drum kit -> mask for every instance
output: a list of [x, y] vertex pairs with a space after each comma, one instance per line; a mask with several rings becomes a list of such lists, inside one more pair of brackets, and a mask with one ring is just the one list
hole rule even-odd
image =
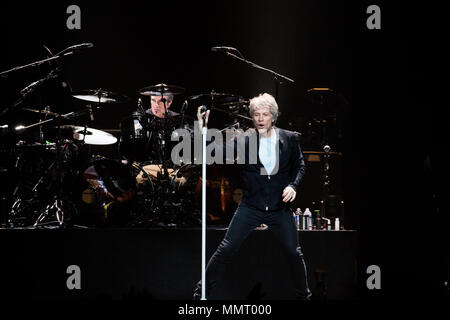
[[[73, 99], [84, 104], [83, 110], [61, 114], [48, 109], [20, 108], [25, 111], [46, 118], [35, 123], [7, 130], [0, 135], [0, 151], [8, 160], [0, 165], [13, 186], [5, 220], [6, 228], [53, 227], [77, 226], [81, 227], [102, 226], [133, 226], [152, 227], [197, 226], [201, 224], [201, 165], [189, 163], [172, 163], [170, 156], [174, 144], [170, 135], [178, 128], [186, 128], [192, 135], [198, 105], [207, 105], [212, 109], [227, 115], [220, 118], [224, 129], [238, 127], [246, 130], [251, 124], [251, 119], [246, 116], [248, 100], [233, 94], [211, 92], [188, 97], [184, 102], [179, 114], [168, 110], [170, 100], [186, 91], [183, 87], [161, 83], [141, 88], [137, 93], [143, 97], [159, 97], [164, 109], [164, 117], [158, 117], [138, 98], [137, 109], [121, 119], [118, 129], [110, 130], [118, 133], [118, 138], [107, 130], [93, 128], [93, 110], [107, 109], [111, 105], [129, 103], [129, 98], [124, 95], [99, 89], [70, 92]], [[236, 184], [235, 173], [213, 165], [209, 170], [213, 170], [212, 178], [208, 180], [208, 195], [210, 199], [208, 209], [209, 223], [228, 223], [243, 194]], [[106, 146], [117, 148], [119, 159], [110, 158], [90, 152], [92, 146]], [[73, 125], [82, 117], [91, 118], [82, 125]], [[39, 138], [29, 134], [39, 127]], [[5, 143], [5, 137], [12, 137], [13, 143]]]
[[[193, 164], [195, 159], [189, 162], [172, 163], [171, 152], [175, 143], [171, 138], [176, 129], [183, 128], [193, 136], [198, 107], [204, 105], [218, 115], [209, 119], [208, 126], [222, 131], [239, 129], [246, 130], [252, 126], [252, 120], [248, 115], [249, 100], [239, 95], [212, 91], [190, 96], [185, 99], [178, 113], [169, 109], [175, 96], [181, 96], [185, 91], [184, 87], [162, 83], [143, 87], [138, 90], [137, 108], [119, 121], [118, 129], [96, 129], [94, 115], [99, 111], [107, 111], [109, 115], [118, 114], [117, 110], [109, 112], [117, 105], [129, 105], [130, 99], [125, 95], [100, 89], [73, 91], [67, 83], [61, 87], [70, 88], [70, 100], [83, 103], [80, 111], [60, 112], [67, 103], [60, 103], [61, 109], [51, 110], [49, 106], [29, 107], [26, 100], [35, 92], [39, 92], [41, 98], [49, 96], [39, 91], [43, 86], [62, 77], [60, 60], [92, 47], [91, 42], [69, 47], [57, 54], [48, 58], [1, 72], [0, 77], [4, 79], [13, 72], [50, 63], [52, 69], [45, 77], [33, 82], [20, 91], [20, 98], [6, 108], [0, 109], [0, 179], [9, 183], [0, 184], [0, 204], [2, 224], [8, 228], [26, 227], [103, 226], [195, 226], [201, 224], [201, 165]], [[228, 224], [243, 194], [234, 166], [210, 165], [206, 185], [208, 223]], [[316, 135], [323, 138], [329, 135], [323, 117], [328, 99], [337, 97], [335, 91], [325, 88], [314, 88], [308, 91], [308, 97], [320, 107], [319, 128]], [[28, 125], [17, 125], [8, 117], [17, 115], [19, 111], [39, 117], [39, 121]], [[113, 146], [119, 156], [109, 157], [91, 151], [97, 146]], [[250, 65], [274, 75], [277, 91], [281, 79], [293, 82], [293, 80], [243, 59]], [[151, 108], [144, 103], [150, 98]], [[243, 60], [229, 52], [229, 56]]]

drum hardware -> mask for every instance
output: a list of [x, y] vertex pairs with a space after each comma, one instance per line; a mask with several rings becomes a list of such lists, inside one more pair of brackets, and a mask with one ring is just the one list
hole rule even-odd
[[148, 96], [156, 96], [179, 95], [183, 93], [184, 93], [185, 89], [183, 87], [161, 83], [162, 84], [159, 84], [142, 88], [138, 91], [141, 95]]
[[71, 55], [75, 53], [75, 52], [79, 52], [85, 49], [93, 47], [93, 43], [83, 43], [85, 44], [74, 45], [66, 48], [55, 55], [52, 56], [52, 57], [37, 61], [24, 65], [15, 67], [11, 69], [1, 72], [0, 73], [0, 77], [6, 77], [10, 73], [24, 69], [32, 67], [35, 67], [45, 63], [48, 62], [55, 60], [60, 59], [63, 57]]
[[108, 91], [105, 91], [100, 88], [95, 90], [89, 89], [72, 92], [72, 97], [81, 100], [90, 102], [94, 102], [98, 104], [114, 104], [125, 103], [129, 101], [129, 98], [125, 95]]
[[159, 219], [153, 209], [155, 206], [155, 185], [154, 181], [147, 170], [135, 161], [132, 165], [139, 173], [136, 177], [137, 187], [137, 203], [136, 207], [135, 218], [127, 225], [132, 227], [137, 226], [148, 225], [155, 221]]
[[59, 122], [58, 124], [58, 135], [56, 141], [56, 147], [55, 160], [40, 179], [36, 185], [36, 188], [50, 172], [50, 170], [55, 166], [55, 177], [56, 191], [51, 201], [40, 214], [32, 226], [37, 227], [42, 225], [54, 223], [51, 221], [47, 223], [44, 221], [52, 216], [56, 218], [57, 226], [61, 227], [66, 224], [67, 212], [67, 205], [71, 207], [75, 212], [76, 209], [73, 203], [63, 195], [63, 162], [64, 152], [69, 144], [64, 144], [64, 141], [61, 137], [61, 127]]
[[[32, 224], [32, 228], [56, 223], [57, 227], [61, 227], [67, 225], [67, 220], [72, 213], [76, 213], [77, 209], [65, 190], [64, 179], [72, 174], [73, 167], [67, 168], [66, 162], [72, 165], [73, 150], [69, 150], [70, 145], [74, 145], [75, 152], [79, 149], [72, 141], [85, 145], [92, 144], [108, 144], [115, 143], [112, 135], [95, 129], [61, 124], [62, 120], [71, 119], [85, 114], [90, 111], [86, 109], [78, 112], [72, 112], [62, 115], [57, 114], [54, 118], [44, 120], [37, 123], [19, 128], [19, 131], [25, 131], [31, 128], [38, 126], [53, 124], [52, 128], [55, 135], [55, 143], [49, 144], [40, 144], [46, 148], [51, 147], [50, 151], [54, 149], [54, 159], [51, 163], [43, 172], [35, 184], [31, 189], [32, 198], [24, 200], [23, 197], [17, 195], [18, 185], [13, 195], [13, 204], [9, 212], [8, 221], [9, 226], [13, 226], [22, 213], [32, 208], [34, 214], [39, 214]], [[40, 188], [44, 188], [44, 181], [49, 180], [49, 184], [45, 185], [48, 189], [44, 199], [35, 196]], [[68, 131], [71, 135], [66, 135]]]
[[342, 109], [349, 103], [342, 94], [330, 88], [310, 88], [305, 92], [305, 97], [308, 102], [312, 104], [312, 113], [308, 122], [307, 135], [311, 141], [311, 143], [321, 151], [323, 147], [328, 144], [333, 144], [335, 149], [339, 149], [342, 137], [341, 116]]
[[63, 125], [60, 129], [69, 129], [73, 131], [73, 137], [72, 135], [73, 140], [81, 141], [85, 144], [90, 145], [111, 145], [117, 143], [117, 138], [111, 134], [104, 131], [98, 129], [90, 128], [83, 126]]
[[104, 226], [123, 226], [131, 220], [137, 193], [138, 192], [132, 170], [134, 166], [115, 160], [99, 156], [94, 156], [87, 167], [83, 171], [82, 178], [86, 185], [80, 193], [81, 198], [78, 198], [78, 203], [83, 212], [78, 217], [79, 223], [97, 227]]
[[[339, 113], [342, 107], [349, 103], [342, 94], [330, 88], [322, 87], [324, 88], [315, 87], [307, 90], [305, 94], [306, 99], [313, 105], [313, 112], [308, 122], [308, 135], [310, 140], [314, 139], [313, 143], [319, 151], [315, 152], [303, 152], [309, 157], [318, 162], [320, 161], [322, 165], [322, 181], [321, 190], [316, 198], [320, 198], [317, 208], [320, 209], [320, 217], [325, 218], [330, 218], [339, 214], [335, 208], [338, 201], [334, 199], [340, 199], [339, 194], [333, 194], [331, 186], [333, 181], [330, 178], [330, 156], [333, 155], [341, 156], [342, 154], [338, 151], [332, 151], [331, 145], [335, 149], [339, 149], [340, 141], [342, 134], [340, 125], [338, 121], [341, 118]], [[339, 202], [343, 206], [343, 200]]]
[[[44, 46], [46, 49], [52, 56], [48, 58], [24, 65], [15, 67], [6, 71], [0, 72], [0, 77], [7, 77], [11, 73], [24, 69], [38, 66], [48, 62], [57, 61], [62, 58], [80, 52], [85, 49], [93, 47], [93, 43], [85, 43], [83, 44], [75, 45], [66, 48], [55, 55], [52, 55], [50, 51]], [[0, 114], [0, 118], [4, 117], [3, 116], [16, 108], [25, 101], [26, 96], [27, 97], [39, 87], [46, 82], [51, 79], [57, 78], [59, 75], [60, 69], [58, 65], [57, 67], [51, 70], [45, 77], [33, 82], [29, 85], [20, 91], [21, 96], [14, 104], [9, 107], [5, 108]]]
[[191, 96], [187, 99], [193, 107], [187, 108], [188, 112], [196, 117], [197, 109], [200, 105], [204, 105], [208, 106], [208, 109], [216, 111], [225, 114], [227, 117], [216, 118], [216, 120], [210, 118], [210, 127], [223, 128], [221, 131], [227, 130], [231, 127], [235, 127], [239, 121], [239, 128], [246, 130], [251, 126], [252, 120], [248, 115], [248, 100], [238, 95], [226, 93], [218, 93], [213, 90], [209, 93], [205, 93]]
[[[183, 87], [161, 83], [156, 85], [144, 87], [139, 90], [139, 94], [146, 96], [161, 96], [164, 107], [165, 118], [161, 119], [153, 115], [152, 116], [145, 113], [138, 118], [138, 121], [134, 121], [133, 126], [132, 139], [142, 135], [137, 131], [141, 129], [144, 133], [143, 138], [146, 142], [144, 151], [148, 157], [152, 142], [156, 144], [155, 148], [156, 153], [151, 156], [156, 156], [157, 163], [162, 164], [162, 175], [167, 182], [169, 178], [168, 168], [171, 166], [169, 162], [167, 148], [168, 142], [170, 139], [169, 133], [171, 134], [176, 125], [175, 122], [178, 118], [169, 115], [167, 107], [167, 99], [163, 96], [173, 96], [181, 94], [186, 90]], [[144, 110], [141, 98], [138, 101], [138, 110]]]
[[[174, 165], [170, 158], [169, 145], [171, 141], [170, 136], [178, 126], [183, 126], [186, 105], [187, 101], [183, 104], [181, 114], [174, 115], [167, 112], [167, 101], [163, 98], [165, 118], [160, 118], [151, 113], [146, 112], [141, 99], [138, 99], [137, 111], [122, 120], [120, 126], [121, 133], [119, 147], [120, 153], [130, 162], [134, 162], [133, 166], [137, 169], [139, 173], [136, 178], [138, 185], [138, 195], [137, 199], [139, 203], [135, 220], [131, 222], [130, 226], [160, 226], [173, 227], [188, 223], [197, 225], [199, 222], [195, 217], [194, 185], [191, 189], [192, 193], [188, 197], [188, 193], [184, 187], [185, 178], [179, 176], [183, 170], [174, 169]], [[139, 89], [139, 94], [146, 96], [153, 96], [178, 95], [185, 91], [183, 87], [160, 84]], [[147, 182], [147, 191], [144, 190]]]
[[[160, 222], [166, 226], [175, 226], [190, 222], [199, 223], [198, 210], [195, 206], [195, 188], [200, 180], [198, 173], [199, 166], [188, 167], [175, 165], [169, 162], [169, 132], [180, 122], [181, 127], [187, 117], [194, 121], [196, 117], [186, 114], [188, 100], [198, 102], [205, 98], [215, 110], [223, 111], [233, 118], [231, 127], [237, 128], [242, 127], [240, 121], [252, 120], [243, 113], [247, 101], [236, 95], [213, 92], [190, 97], [183, 105], [180, 117], [173, 117], [168, 112], [166, 95], [180, 95], [186, 90], [182, 87], [163, 84], [141, 88], [139, 93], [144, 96], [162, 96], [166, 118], [160, 119], [146, 114], [141, 101], [138, 102], [138, 110], [129, 120], [133, 123], [132, 134], [126, 137], [126, 120], [121, 125], [121, 145], [125, 145], [131, 140], [141, 137], [145, 143], [143, 148], [136, 148], [135, 153], [145, 153], [143, 159], [136, 159], [136, 154], [124, 156], [131, 165], [118, 165], [116, 161], [101, 161], [95, 158], [93, 166], [99, 175], [86, 182], [93, 184], [91, 191], [104, 187], [106, 191], [113, 195], [113, 199], [109, 199], [106, 192], [104, 198], [98, 197], [106, 218], [114, 206], [126, 203], [135, 211], [144, 215], [135, 215], [132, 225], [140, 225], [147, 221]], [[99, 89], [97, 90], [83, 90], [71, 93], [72, 97], [90, 103], [80, 112], [58, 113], [45, 109], [22, 108], [27, 111], [50, 117], [31, 125], [21, 127], [16, 131], [24, 132], [37, 126], [54, 129], [55, 134], [51, 144], [43, 144], [43, 138], [39, 148], [53, 158], [37, 171], [38, 175], [32, 178], [34, 184], [25, 191], [36, 195], [44, 189], [49, 191], [43, 197], [20, 197], [19, 185], [13, 193], [16, 200], [10, 210], [12, 223], [25, 213], [33, 211], [33, 227], [56, 223], [58, 227], [67, 225], [70, 211], [77, 211], [64, 189], [66, 183], [64, 177], [74, 175], [67, 163], [73, 160], [69, 150], [70, 146], [108, 145], [116, 143], [117, 139], [110, 134], [110, 130], [99, 130], [90, 125], [75, 126], [64, 121], [83, 115], [90, 115], [93, 122], [92, 111], [105, 105], [127, 102], [128, 97]], [[228, 206], [225, 200], [229, 198], [229, 183], [223, 178], [212, 183], [208, 182], [210, 187], [219, 188], [222, 195], [220, 206], [225, 210]], [[147, 162], [160, 164], [159, 169], [154, 178], [144, 170]], [[22, 90], [22, 94], [27, 95], [46, 80], [41, 79]], [[137, 172], [147, 179], [142, 185], [137, 186], [133, 175]], [[70, 55], [75, 51], [77, 46], [71, 46], [57, 55]], [[140, 201], [147, 212], [135, 210], [135, 203]], [[21, 162], [21, 153], [15, 152], [16, 162]], [[156, 158], [149, 156], [150, 151], [155, 152]], [[126, 182], [131, 184], [128, 189], [122, 185]], [[49, 62], [59, 57], [55, 56], [44, 62]], [[129, 172], [121, 175], [117, 171]], [[83, 48], [92, 46], [79, 45]], [[155, 144], [150, 141], [153, 137]]]
[[[16, 226], [16, 222], [20, 219], [26, 217], [21, 213], [27, 212], [34, 203], [38, 202], [37, 195], [38, 188], [42, 183], [45, 177], [55, 165], [55, 161], [53, 161], [46, 169], [43, 175], [39, 177], [37, 181], [31, 189], [32, 198], [23, 200], [23, 195], [19, 194], [20, 186], [20, 182], [16, 186], [12, 194], [13, 203], [9, 212], [7, 219], [7, 226], [11, 228], [12, 227]], [[14, 169], [18, 170], [21, 162], [23, 158], [23, 154], [22, 150], [17, 152], [17, 157], [15, 160]]]
[[[66, 167], [72, 163], [65, 164], [69, 146], [66, 141], [64, 144], [59, 144], [43, 145], [38, 150], [36, 145], [31, 149], [25, 145], [23, 151], [19, 152], [15, 164], [15, 169], [19, 175], [18, 182], [12, 194], [12, 199], [13, 203], [10, 208], [7, 219], [7, 226], [11, 228], [17, 226], [30, 227], [34, 227], [57, 223], [59, 227], [66, 224], [65, 217], [69, 215], [67, 210], [75, 212], [76, 209], [65, 195], [63, 191], [63, 181], [70, 173]], [[29, 169], [25, 169], [19, 168], [23, 165], [28, 166], [34, 164], [27, 161], [36, 161], [36, 156], [45, 158], [41, 163], [47, 166], [41, 172], [39, 167], [31, 172], [38, 173], [40, 176], [36, 178], [32, 185], [28, 187], [27, 182], [22, 181], [25, 175], [29, 174]], [[53, 215], [55, 220], [46, 221]], [[26, 159], [31, 155], [34, 159]], [[51, 158], [51, 163], [45, 162]], [[33, 219], [34, 214], [39, 216]], [[59, 152], [56, 148], [60, 148]], [[24, 160], [24, 164], [20, 163]]]
[[47, 106], [43, 109], [39, 109], [41, 110], [36, 109], [26, 108], [20, 108], [23, 110], [29, 111], [35, 113], [39, 113], [40, 115], [44, 115], [57, 116], [57, 113], [51, 112], [49, 106]]
[[[212, 90], [210, 93], [206, 93], [195, 95], [189, 97], [188, 100], [194, 100], [205, 99], [210, 100], [210, 101], [212, 105], [221, 104], [229, 102], [229, 103], [234, 102], [240, 101], [243, 99], [241, 96], [233, 94], [225, 93], [219, 93], [214, 91], [216, 90]], [[218, 103], [213, 103], [216, 102]]]
[[46, 82], [50, 80], [58, 77], [57, 71], [55, 70], [51, 70], [45, 77], [38, 80], [32, 83], [20, 91], [21, 97], [16, 100], [12, 105], [4, 109], [0, 114], [0, 119], [5, 115], [17, 108], [25, 101], [25, 99], [39, 87], [43, 85]]
[[[264, 67], [245, 59], [241, 53], [236, 48], [226, 47], [212, 47], [215, 48], [222, 48], [220, 49], [213, 50], [211, 51], [225, 52], [227, 56], [229, 56], [240, 61], [245, 63], [250, 66], [257, 69], [265, 71], [269, 73], [273, 76], [275, 84], [275, 100], [278, 101], [279, 95], [279, 85], [282, 84], [282, 80], [285, 80], [289, 82], [294, 83], [294, 80], [275, 72], [274, 71]], [[236, 55], [230, 52], [230, 51], [234, 51], [235, 52], [239, 54], [237, 55]]]
[[[112, 92], [103, 90], [101, 88], [93, 90], [91, 89], [80, 90], [72, 93], [72, 97], [79, 100], [96, 103], [94, 104], [87, 104], [86, 109], [89, 114], [91, 125], [94, 121], [94, 110], [98, 110], [105, 104], [115, 104], [124, 103], [128, 101], [128, 97], [122, 94]], [[91, 142], [90, 145], [105, 145], [114, 144], [118, 140], [111, 135], [104, 135], [102, 138], [100, 132], [94, 132], [96, 129], [87, 130], [87, 124], [82, 131], [81, 129], [75, 128], [74, 132], [78, 132], [84, 141], [86, 139]], [[93, 132], [98, 137], [92, 136]], [[106, 141], [102, 144], [101, 140]]]
[[237, 95], [226, 93], [218, 93], [213, 90], [209, 93], [200, 94], [188, 97], [188, 101], [195, 102], [194, 109], [193, 107], [192, 111], [196, 115], [198, 106], [202, 105], [206, 106], [210, 109], [216, 110], [216, 107], [223, 106], [226, 108], [224, 109], [217, 108], [217, 110], [225, 113], [229, 113], [230, 111], [228, 108], [230, 105], [238, 103], [240, 101], [244, 101], [242, 97]]
[[[175, 128], [169, 128], [170, 123], [170, 119], [158, 120], [155, 115], [152, 122], [155, 126], [155, 131], [157, 135], [157, 139], [159, 162], [162, 163], [162, 172], [164, 179], [169, 180], [168, 168], [167, 149], [166, 139], [168, 138], [168, 131]], [[171, 85], [167, 85], [163, 83], [143, 88], [139, 90], [140, 95], [160, 96], [162, 97], [161, 101], [163, 102], [164, 108], [164, 113], [166, 118], [170, 117], [167, 110], [167, 99], [163, 96], [173, 96], [181, 94], [186, 90], [183, 87]]]

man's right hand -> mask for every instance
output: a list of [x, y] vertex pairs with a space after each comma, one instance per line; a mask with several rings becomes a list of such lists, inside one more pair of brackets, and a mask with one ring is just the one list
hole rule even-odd
[[203, 116], [205, 116], [205, 125], [206, 127], [208, 123], [209, 113], [210, 115], [210, 110], [208, 110], [205, 112], [201, 112], [202, 106], [199, 106], [197, 112], [197, 117], [199, 128], [199, 130], [202, 130], [203, 124]]

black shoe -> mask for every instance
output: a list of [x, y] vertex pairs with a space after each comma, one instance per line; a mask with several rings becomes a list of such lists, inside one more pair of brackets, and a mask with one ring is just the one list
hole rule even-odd
[[197, 289], [195, 289], [194, 292], [193, 296], [193, 300], [196, 301], [201, 300], [201, 290]]
[[303, 296], [296, 295], [295, 300], [311, 300], [312, 294], [310, 291], [306, 296], [302, 295]]

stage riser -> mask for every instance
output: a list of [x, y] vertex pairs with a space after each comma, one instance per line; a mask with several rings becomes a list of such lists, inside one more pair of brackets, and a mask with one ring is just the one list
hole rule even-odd
[[[191, 300], [194, 284], [201, 278], [201, 229], [168, 230], [120, 229], [83, 230], [0, 230], [2, 256], [0, 269], [1, 285], [0, 290], [3, 298], [24, 300], [35, 299], [88, 299], [124, 299]], [[286, 261], [275, 239], [268, 230], [253, 232], [237, 254], [227, 274], [211, 299], [293, 299], [293, 288]], [[300, 231], [299, 236], [307, 266], [309, 283], [316, 299], [324, 298], [317, 283], [318, 271], [326, 272], [327, 299], [356, 299], [356, 232], [346, 231]], [[67, 268], [71, 265], [78, 265], [81, 271], [81, 289], [68, 290], [66, 283], [68, 277]], [[225, 230], [207, 230], [207, 254], [209, 259], [225, 234]]]

